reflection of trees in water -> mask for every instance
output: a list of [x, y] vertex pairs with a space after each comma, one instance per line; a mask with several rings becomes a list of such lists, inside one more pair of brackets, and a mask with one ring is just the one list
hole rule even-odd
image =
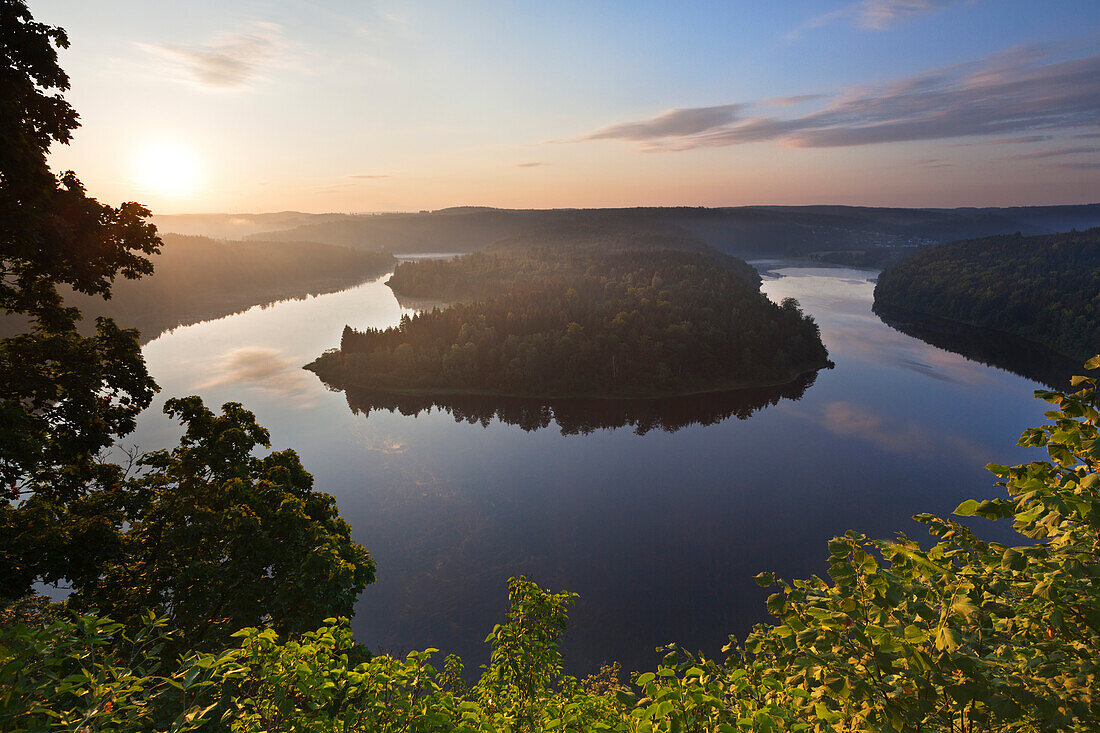
[[1050, 350], [1045, 347], [1009, 334], [958, 323], [893, 307], [884, 306], [876, 302], [873, 309], [883, 322], [900, 332], [934, 346], [963, 356], [972, 361], [1004, 370], [1061, 391], [1068, 388], [1071, 375], [1082, 373], [1082, 365], [1075, 360]]
[[670, 433], [691, 425], [711, 425], [733, 417], [744, 420], [763, 408], [776, 404], [782, 399], [799, 400], [816, 378], [814, 371], [787, 385], [656, 399], [619, 400], [580, 398], [547, 399], [475, 395], [397, 395], [353, 388], [346, 391], [349, 406], [355, 414], [363, 413], [369, 416], [370, 410], [386, 410], [408, 416], [416, 416], [433, 408], [448, 412], [459, 422], [488, 426], [494, 419], [532, 431], [548, 427], [555, 421], [563, 435], [586, 434], [602, 429], [612, 429], [630, 426], [639, 436], [657, 428]]
[[394, 292], [394, 296], [401, 308], [421, 312], [429, 312], [434, 309], [443, 309], [451, 305], [451, 302], [434, 299], [408, 296]]

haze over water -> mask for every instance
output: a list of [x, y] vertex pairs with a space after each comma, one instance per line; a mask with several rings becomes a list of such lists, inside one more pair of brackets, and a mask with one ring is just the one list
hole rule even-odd
[[[592, 428], [564, 435], [556, 422], [532, 431], [491, 416], [496, 406], [466, 404], [462, 423], [444, 410], [352, 410], [344, 393], [331, 391], [301, 366], [338, 343], [342, 327], [393, 326], [405, 312], [381, 279], [338, 293], [281, 303], [166, 333], [144, 347], [145, 359], [163, 391], [133, 437], [143, 450], [173, 445], [180, 431], [159, 412], [165, 397], [199, 393], [210, 406], [240, 400], [271, 430], [273, 449], [294, 448], [316, 479], [316, 488], [334, 495], [355, 536], [379, 563], [377, 581], [363, 592], [352, 624], [359, 641], [394, 652], [433, 646], [463, 656], [470, 671], [486, 660], [485, 634], [504, 616], [507, 577], [524, 574], [548, 588], [579, 592], [564, 648], [567, 669], [582, 675], [613, 659], [631, 671], [655, 663], [654, 647], [674, 641], [716, 656], [729, 633], [743, 638], [753, 623], [766, 620], [763, 591], [752, 580], [757, 571], [774, 570], [786, 578], [825, 573], [826, 540], [851, 528], [881, 538], [903, 531], [922, 539], [926, 533], [908, 517], [917, 512], [949, 513], [964, 498], [992, 496], [996, 489], [984, 463], [1019, 463], [1039, 455], [1014, 446], [1022, 429], [1042, 422], [1043, 404], [1032, 398], [1035, 383], [933, 347], [887, 327], [871, 311], [874, 271], [800, 266], [770, 261], [756, 265], [767, 273], [763, 289], [774, 301], [793, 296], [815, 317], [836, 368], [820, 372], [799, 398], [754, 396], [739, 410], [733, 397], [711, 400], [725, 418], [715, 424], [706, 404], [663, 402], [647, 409], [667, 412], [677, 431]], [[592, 425], [607, 424], [607, 410], [593, 409]], [[583, 424], [583, 409], [574, 405], [569, 420]]]

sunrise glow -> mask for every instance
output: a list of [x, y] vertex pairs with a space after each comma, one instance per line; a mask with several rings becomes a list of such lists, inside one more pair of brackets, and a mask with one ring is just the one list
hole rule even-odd
[[148, 146], [140, 151], [136, 163], [136, 181], [139, 186], [156, 195], [175, 197], [183, 197], [194, 193], [197, 189], [200, 176], [200, 167], [195, 154], [185, 146], [175, 142], [163, 141]]

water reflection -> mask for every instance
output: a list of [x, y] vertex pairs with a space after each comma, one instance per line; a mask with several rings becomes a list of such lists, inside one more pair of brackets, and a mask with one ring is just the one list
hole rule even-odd
[[346, 394], [348, 404], [354, 414], [369, 416], [372, 411], [382, 410], [408, 417], [430, 413], [433, 408], [449, 414], [459, 423], [478, 424], [487, 427], [495, 420], [530, 432], [550, 427], [555, 422], [562, 435], [586, 435], [596, 431], [629, 427], [639, 436], [657, 429], [671, 434], [691, 425], [713, 425], [734, 417], [745, 420], [764, 408], [778, 404], [783, 399], [798, 401], [816, 380], [817, 372], [806, 374], [788, 385], [657, 399], [622, 400], [579, 398], [546, 400], [526, 398], [477, 395], [397, 395], [350, 388]]
[[1075, 360], [1052, 351], [1038, 344], [1007, 334], [958, 323], [883, 305], [876, 301], [873, 310], [885, 324], [904, 334], [986, 366], [992, 366], [1046, 385], [1052, 389], [1063, 390], [1070, 386], [1070, 377], [1081, 373], [1082, 365]]
[[287, 357], [280, 348], [242, 347], [229, 350], [211, 363], [206, 370], [207, 379], [196, 385], [195, 389], [203, 391], [219, 387], [235, 385], [251, 387], [294, 401], [303, 409], [315, 405], [313, 380], [305, 374], [295, 360]]

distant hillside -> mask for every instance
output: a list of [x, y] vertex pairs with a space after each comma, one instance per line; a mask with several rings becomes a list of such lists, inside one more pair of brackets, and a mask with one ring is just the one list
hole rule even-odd
[[608, 209], [515, 210], [466, 207], [423, 213], [329, 216], [280, 231], [254, 235], [268, 240], [306, 240], [395, 253], [472, 252], [503, 242], [572, 244], [614, 235], [627, 236], [651, 235], [708, 245], [739, 256], [791, 256], [815, 252], [872, 250], [882, 247], [905, 247], [1017, 232], [1028, 235], [1100, 226], [1100, 204], [1074, 206], [940, 209], [908, 209], [835, 206], [703, 208], [675, 207]]
[[[380, 276], [393, 267], [395, 260], [388, 254], [358, 251], [325, 244], [300, 242], [220, 241], [207, 238], [165, 234], [161, 253], [152, 257], [155, 270], [153, 275], [139, 280], [116, 279], [111, 300], [67, 292], [65, 296], [67, 304], [79, 307], [84, 315], [82, 326], [90, 327], [98, 315], [111, 316], [121, 327], [138, 328], [142, 333], [141, 343], [151, 340], [165, 330], [237, 312], [255, 305], [343, 289], [373, 276]], [[14, 320], [0, 321], [0, 336], [22, 330]]]
[[1033, 341], [1081, 362], [1100, 351], [1100, 227], [1085, 231], [1027, 237], [1014, 235], [992, 237], [952, 243], [926, 249], [881, 273], [875, 292], [875, 310], [899, 309], [1004, 332]]
[[236, 240], [262, 232], [287, 230], [296, 227], [345, 217], [345, 214], [310, 214], [294, 211], [259, 214], [203, 214], [153, 215], [151, 220], [162, 234], [169, 233], [225, 239]]

